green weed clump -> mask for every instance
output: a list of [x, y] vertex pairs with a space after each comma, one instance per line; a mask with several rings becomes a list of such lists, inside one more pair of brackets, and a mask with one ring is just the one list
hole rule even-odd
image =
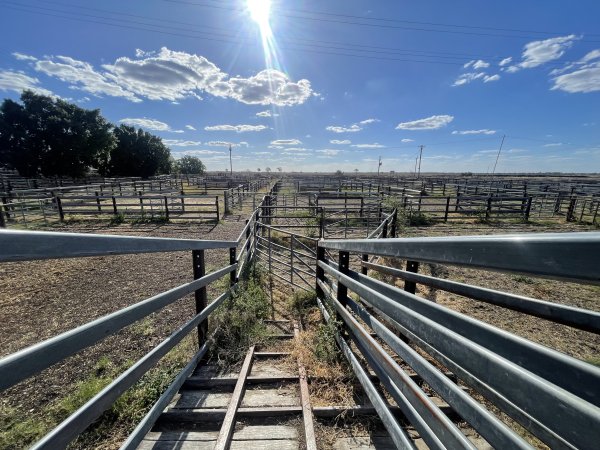
[[335, 337], [341, 327], [341, 323], [335, 320], [332, 315], [328, 323], [320, 324], [316, 332], [313, 345], [315, 357], [321, 362], [327, 364], [332, 364], [339, 363], [341, 354], [337, 346], [337, 343]]
[[303, 317], [311, 310], [317, 307], [317, 303], [316, 299], [317, 297], [316, 292], [299, 291], [294, 294], [291, 300], [291, 308], [298, 316]]
[[269, 332], [263, 321], [269, 317], [271, 310], [269, 299], [267, 294], [263, 288], [260, 277], [250, 277], [247, 281], [240, 281], [238, 289], [211, 315], [211, 328], [216, 330], [212, 338], [212, 355], [221, 365], [229, 366], [239, 362], [247, 351], [250, 346], [266, 344], [269, 338]]

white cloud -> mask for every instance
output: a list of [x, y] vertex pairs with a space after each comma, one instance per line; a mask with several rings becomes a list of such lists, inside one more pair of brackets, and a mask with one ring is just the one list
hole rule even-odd
[[228, 146], [235, 147], [246, 146], [247, 148], [247, 142], [243, 142], [237, 143], [226, 141], [208, 141], [210, 142], [205, 142], [205, 145], [212, 147], [230, 147]]
[[483, 72], [470, 72], [468, 73], [462, 74], [457, 78], [453, 84], [453, 86], [460, 86], [465, 85], [475, 80], [485, 77], [486, 74]]
[[493, 81], [496, 81], [500, 79], [500, 75], [499, 74], [495, 74], [490, 76], [487, 75], [484, 77], [483, 82], [485, 83]]
[[354, 124], [349, 127], [339, 126], [328, 126], [327, 125], [326, 130], [331, 131], [335, 133], [356, 132], [363, 130], [361, 129], [363, 128], [356, 124]]
[[425, 130], [438, 129], [443, 127], [447, 125], [454, 120], [454, 116], [448, 115], [436, 115], [426, 118], [413, 121], [400, 123], [399, 123], [395, 129], [412, 130]]
[[379, 120], [374, 118], [368, 118], [370, 119], [366, 119], [359, 122], [360, 125], [365, 125], [377, 122], [379, 122]]
[[256, 116], [261, 117], [277, 117], [280, 115], [269, 110], [264, 110], [266, 111], [263, 111], [256, 113]]
[[226, 153], [221, 151], [207, 150], [202, 150], [198, 149], [200, 150], [187, 150], [175, 151], [173, 152], [176, 157], [179, 155], [179, 156], [188, 155], [223, 155]]
[[553, 83], [552, 90], [560, 90], [571, 93], [587, 93], [600, 91], [600, 48], [589, 52], [580, 60], [575, 63], [569, 64], [562, 69], [553, 71], [553, 74], [561, 73], [562, 74], [553, 78]]
[[126, 118], [119, 120], [119, 122], [129, 125], [135, 126], [149, 130], [156, 131], [172, 132], [177, 133], [182, 133], [184, 130], [173, 130], [169, 125], [165, 123], [155, 119], [143, 118]]
[[494, 130], [485, 129], [481, 129], [479, 130], [464, 130], [460, 131], [456, 130], [452, 131], [453, 136], [454, 135], [472, 135], [477, 134], [492, 135], [496, 133], [496, 131]]
[[271, 145], [279, 146], [290, 145], [299, 145], [303, 143], [300, 140], [296, 139], [279, 139], [281, 140], [277, 140], [271, 141]]
[[185, 127], [186, 129], [195, 131], [197, 129], [191, 125], [185, 125]]
[[163, 143], [168, 146], [183, 147], [197, 146], [201, 145], [201, 142], [199, 141], [180, 140], [176, 139], [163, 139]]
[[351, 145], [351, 147], [362, 148], [384, 148], [387, 146], [378, 143], [375, 143], [371, 144], [357, 144]]
[[483, 68], [487, 68], [491, 65], [490, 64], [482, 60], [472, 60], [462, 66], [466, 69], [472, 67], [473, 69], [478, 70]]
[[39, 86], [39, 81], [36, 77], [31, 77], [23, 73], [9, 70], [0, 71], [0, 91], [12, 91], [20, 93], [24, 90], [30, 90], [38, 94], [47, 95], [53, 95], [52, 92]]
[[238, 133], [245, 132], [256, 132], [268, 129], [268, 127], [261, 125], [248, 125], [242, 124], [240, 125], [222, 125], [206, 126], [203, 130], [210, 131], [234, 131]]
[[369, 118], [353, 124], [349, 126], [327, 126], [326, 129], [327, 131], [331, 131], [335, 133], [356, 132], [361, 131], [364, 126], [372, 123], [379, 122], [379, 119]]
[[329, 157], [330, 157], [338, 155], [341, 151], [342, 150], [332, 149], [323, 149], [321, 150], [316, 150], [316, 152], [325, 154], [323, 155]]
[[109, 74], [102, 74], [98, 72], [88, 63], [64, 56], [58, 56], [43, 60], [37, 60], [34, 65], [34, 69], [49, 76], [55, 77], [65, 82], [70, 83], [73, 88], [82, 90], [98, 96], [105, 95], [117, 97], [122, 97], [133, 102], [141, 102], [141, 99], [131, 90], [118, 84]]
[[511, 63], [513, 58], [512, 57], [508, 57], [503, 59], [502, 59], [499, 64], [500, 67], [502, 67], [506, 65]]
[[556, 147], [561, 146], [564, 144], [560, 142], [557, 143], [549, 143], [542, 146], [545, 147]]
[[13, 52], [12, 54], [17, 60], [26, 61], [35, 61], [38, 59], [32, 56], [28, 55], [27, 55], [17, 52]]
[[334, 139], [329, 141], [331, 144], [340, 145], [344, 145], [351, 144], [351, 141], [349, 140], [338, 140]]
[[401, 139], [402, 144], [403, 143], [407, 143], [414, 142], [414, 140], [413, 139], [403, 138], [405, 139]]
[[525, 45], [522, 55], [522, 60], [520, 63], [510, 66], [506, 69], [509, 73], [513, 73], [521, 69], [534, 68], [551, 61], [559, 59], [573, 44], [577, 40], [581, 38], [572, 33], [571, 35], [530, 42]]
[[148, 52], [137, 50], [135, 58], [119, 57], [111, 64], [104, 64], [101, 69], [96, 69], [89, 63], [64, 56], [52, 56], [39, 60], [31, 56], [20, 54], [14, 54], [17, 59], [35, 61], [33, 65], [34, 69], [69, 83], [71, 87], [83, 90], [96, 95], [105, 95], [124, 98], [138, 103], [142, 98], [175, 102], [187, 98], [201, 99], [200, 95], [204, 93], [223, 98], [230, 98], [246, 104], [289, 106], [304, 103], [313, 93], [310, 82], [304, 78], [295, 82], [289, 79], [287, 75], [275, 69], [268, 69], [246, 78], [239, 76], [231, 77], [206, 58], [200, 55], [176, 51], [164, 47], [156, 52]]

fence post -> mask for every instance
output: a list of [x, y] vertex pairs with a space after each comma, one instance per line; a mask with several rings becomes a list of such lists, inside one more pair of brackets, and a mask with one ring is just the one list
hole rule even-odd
[[446, 199], [446, 204], [444, 218], [444, 222], [447, 222], [448, 220], [449, 209], [450, 201], [450, 197], [449, 195]]
[[324, 269], [319, 266], [319, 261], [325, 261], [325, 251], [324, 247], [319, 246], [319, 244], [317, 241], [316, 256], [316, 291], [317, 295], [320, 299], [324, 299], [324, 293], [321, 287], [319, 286], [318, 281], [325, 282], [325, 276]]
[[566, 219], [567, 223], [574, 220], [574, 215], [577, 199], [576, 197], [572, 197], [570, 201], [567, 213]]
[[[339, 266], [339, 271], [347, 276], [349, 268], [349, 252], [345, 251], [339, 251], [339, 260], [338, 258]], [[347, 304], [348, 289], [340, 280], [337, 284], [337, 299], [341, 304], [344, 308]], [[337, 312], [336, 317], [339, 322], [343, 323], [341, 318]]]
[[[199, 279], [205, 275], [205, 265], [204, 250], [192, 250], [193, 273], [194, 279]], [[207, 290], [205, 286], [195, 291], [195, 298], [196, 314], [200, 313], [207, 305]], [[205, 340], [208, 330], [208, 321], [206, 319], [200, 323], [197, 328], [198, 338], [198, 347], [200, 348]]]
[[[181, 203], [182, 213], [185, 213], [185, 208], [184, 197], [185, 193], [183, 189], [180, 191], [181, 199]], [[182, 182], [183, 184], [183, 181]]]
[[[230, 259], [230, 265], [232, 265], [236, 264], [236, 252], [237, 248], [235, 247], [231, 247], [230, 250], [230, 256], [229, 261]], [[236, 276], [237, 270], [233, 270], [230, 274], [230, 286], [234, 286], [237, 281], [237, 280]]]
[[393, 213], [392, 219], [391, 232], [391, 236], [394, 238], [398, 237], [397, 236], [397, 209], [395, 209]]
[[216, 214], [217, 222], [220, 220], [220, 216], [219, 205], [218, 196], [215, 197]]
[[229, 213], [230, 209], [229, 207], [228, 196], [227, 190], [225, 190], [224, 193], [224, 212], [225, 214]]
[[[246, 230], [246, 260], [250, 262], [251, 254], [251, 242], [250, 238], [251, 234], [251, 226], [248, 226]], [[247, 226], [250, 222], [249, 218], [248, 220], [247, 218], [245, 222]]]
[[116, 199], [115, 196], [111, 196], [112, 200], [113, 212], [115, 216], [118, 215]]
[[168, 201], [167, 196], [164, 196], [164, 203], [165, 215], [167, 222], [169, 219], [169, 214]]
[[528, 198], [526, 207], [525, 212], [525, 218], [524, 216], [525, 221], [529, 221], [530, 214], [532, 203], [532, 196], [529, 196]]
[[142, 195], [142, 191], [138, 191], [139, 200], [141, 212], [141, 215], [145, 214], [144, 213], [143, 200]]
[[[406, 265], [406, 271], [410, 272], [417, 273], [419, 268], [419, 263], [420, 262], [407, 260]], [[404, 288], [405, 291], [415, 295], [416, 292], [416, 283], [411, 281], [405, 281]]]
[[490, 218], [492, 206], [492, 195], [488, 196], [487, 201], [485, 216], [486, 221], [488, 221]]
[[0, 203], [0, 228], [6, 228], [6, 224], [4, 214], [4, 203], [3, 201], [1, 205]]
[[97, 191], [95, 191], [95, 194], [97, 206], [98, 212], [101, 213], [101, 205], [99, 197], [99, 192]]
[[294, 292], [294, 284], [293, 280], [294, 268], [294, 235], [291, 235], [290, 244], [290, 282], [292, 286], [292, 292]]
[[317, 210], [317, 214], [319, 214], [319, 238], [324, 238], [325, 229], [324, 214], [324, 210], [322, 207], [318, 212]]
[[62, 202], [59, 196], [56, 196], [56, 202], [59, 215], [59, 219], [61, 222], [64, 221], [64, 213], [62, 205]]

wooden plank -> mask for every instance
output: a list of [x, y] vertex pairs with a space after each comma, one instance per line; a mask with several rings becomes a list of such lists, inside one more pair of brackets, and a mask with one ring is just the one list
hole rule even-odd
[[[214, 450], [214, 441], [194, 441], [190, 442], [184, 441], [149, 441], [143, 440], [137, 450]], [[299, 450], [300, 447], [298, 441], [292, 440], [254, 440], [252, 441], [233, 441], [228, 449], [233, 450], [246, 450], [250, 449], [257, 450]]]
[[208, 390], [183, 390], [177, 395], [171, 403], [170, 408], [179, 409], [210, 408], [227, 408], [232, 398], [232, 393], [213, 392]]
[[214, 449], [217, 450], [228, 450], [234, 428], [236, 414], [241, 402], [244, 393], [246, 378], [249, 374], [252, 366], [253, 360], [254, 346], [251, 346], [247, 354], [242, 367], [228, 408], [216, 443]]
[[[222, 387], [233, 386], [237, 383], [237, 378], [229, 377], [217, 377], [211, 378], [195, 377], [191, 377], [186, 380], [183, 386], [184, 389], [201, 389], [215, 387]], [[247, 385], [254, 385], [270, 383], [281, 383], [298, 381], [298, 375], [286, 375], [284, 376], [251, 376], [247, 377], [246, 382]]]
[[[220, 422], [224, 419], [227, 409], [169, 409], [160, 416], [157, 422], [158, 426], [166, 425], [174, 423], [192, 423], [194, 424], [207, 422]], [[237, 410], [237, 417], [242, 418], [277, 417], [294, 416], [302, 413], [302, 406], [287, 406], [285, 407], [240, 408]], [[336, 413], [326, 417], [335, 417], [344, 411], [337, 411]]]
[[260, 360], [256, 360], [252, 368], [251, 375], [254, 377], [280, 377], [293, 376], [298, 377], [297, 373], [291, 372], [285, 367], [273, 365], [270, 361]]
[[251, 407], [270, 407], [293, 406], [301, 405], [296, 386], [285, 386], [280, 388], [270, 389], [247, 389], [241, 404], [242, 407], [250, 408]]
[[[302, 361], [299, 357], [298, 359], [299, 380], [301, 396], [301, 402], [303, 413], [303, 420], [305, 435], [305, 444], [307, 450], [317, 450], [316, 439], [314, 429], [314, 420], [310, 400], [310, 396], [307, 379], [308, 379], [307, 373]], [[294, 322], [294, 331], [295, 339], [299, 341], [299, 326], [298, 322]]]
[[[242, 440], [298, 440], [298, 431], [295, 427], [287, 425], [250, 425], [235, 431], [231, 441]], [[219, 431], [193, 431], [189, 432], [185, 431], [176, 431], [150, 432], [145, 438], [146, 440], [163, 441], [216, 441]]]

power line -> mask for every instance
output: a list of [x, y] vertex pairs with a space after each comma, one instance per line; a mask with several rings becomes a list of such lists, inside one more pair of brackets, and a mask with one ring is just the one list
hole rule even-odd
[[[76, 21], [100, 24], [120, 28], [138, 30], [167, 35], [234, 44], [242, 46], [257, 46], [260, 44], [238, 40], [241, 37], [222, 33], [207, 32], [171, 27], [149, 23], [131, 21], [110, 17], [64, 11], [49, 8], [5, 2], [1, 6], [17, 11], [25, 12]], [[328, 42], [335, 44], [351, 46], [352, 48], [345, 48], [328, 45], [296, 43], [288, 40], [288, 44], [278, 46], [284, 50], [376, 60], [451, 65], [462, 65], [464, 60], [454, 54], [445, 54], [441, 52], [432, 52], [372, 46], [363, 46], [359, 44], [347, 44], [336, 42]], [[403, 58], [386, 57], [373, 55], [384, 54], [388, 53], [408, 56]], [[381, 48], [385, 51], [364, 50], [355, 47], [376, 48]], [[484, 57], [490, 59], [501, 59], [497, 57], [491, 57], [470, 55], [469, 58]], [[139, 17], [145, 20], [159, 20], [147, 17], [132, 15], [127, 16]], [[461, 59], [461, 62], [446, 61], [442, 59]], [[110, 14], [118, 14], [120, 13], [101, 10]], [[309, 42], [320, 42], [314, 40], [300, 39]], [[414, 59], [409, 56], [419, 57], [429, 59]], [[126, 24], [106, 22], [108, 21], [124, 22]], [[187, 24], [184, 22], [170, 21], [176, 23]], [[91, 17], [90, 20], [79, 16]], [[47, 12], [38, 11], [36, 8], [40, 9]], [[98, 10], [98, 8], [85, 8]], [[567, 61], [560, 64], [567, 64]]]
[[[524, 30], [508, 29], [458, 24], [449, 24], [392, 19], [341, 14], [330, 13], [318, 11], [300, 10], [276, 8], [274, 11], [280, 11], [279, 16], [293, 18], [325, 22], [356, 25], [379, 28], [399, 29], [419, 31], [458, 34], [514, 38], [540, 38], [531, 34], [543, 34], [547, 35], [566, 34], [563, 32], [559, 32]], [[396, 25], [391, 25], [322, 18], [318, 15], [326, 16], [347, 18], [366, 21], [370, 20], [387, 22], [406, 23], [417, 25], [453, 27], [457, 28], [526, 33], [531, 35], [509, 35], [503, 34], [450, 30], [441, 30], [429, 28], [421, 28]], [[244, 12], [240, 8], [224, 6], [220, 1], [218, 5], [195, 1], [183, 0], [162, 0], [166, 2], [183, 4], [232, 11]], [[318, 17], [306, 17], [297, 14], [310, 14]], [[586, 33], [589, 36], [600, 36], [600, 34]]]

